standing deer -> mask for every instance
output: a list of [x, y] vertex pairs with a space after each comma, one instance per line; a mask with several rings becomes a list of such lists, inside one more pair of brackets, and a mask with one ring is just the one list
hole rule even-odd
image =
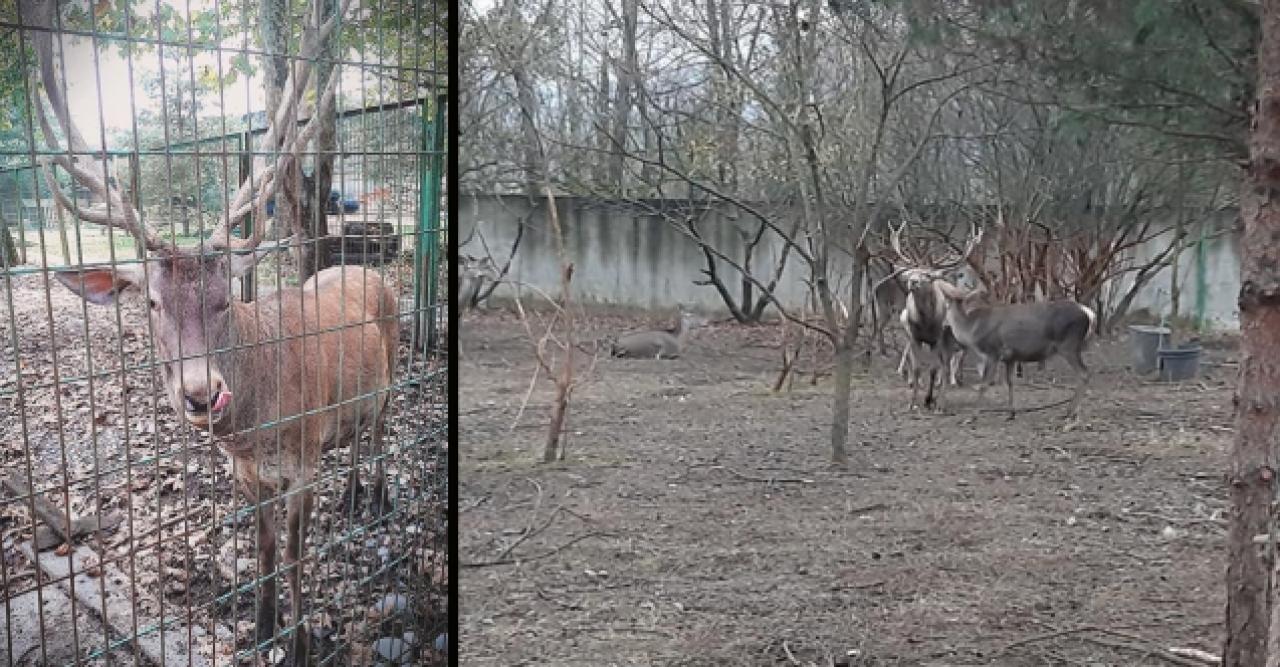
[[1070, 416], [1077, 417], [1090, 375], [1082, 356], [1089, 334], [1096, 330], [1096, 316], [1093, 310], [1074, 301], [1062, 300], [1049, 302], [990, 305], [983, 301], [981, 293], [943, 284], [939, 286], [946, 301], [947, 320], [960, 343], [981, 353], [986, 361], [978, 391], [981, 397], [998, 363], [1003, 363], [1005, 382], [1008, 389], [1008, 420], [1015, 417], [1012, 386], [1014, 365], [1020, 362], [1043, 362], [1055, 354], [1063, 357], [1081, 376], [1070, 409]]
[[[958, 384], [959, 368], [963, 360], [964, 348], [946, 322], [945, 299], [940, 288], [950, 285], [946, 280], [950, 273], [967, 261], [969, 256], [981, 241], [981, 230], [973, 229], [963, 251], [939, 259], [922, 252], [910, 252], [902, 247], [901, 235], [908, 224], [904, 221], [899, 227], [891, 229], [891, 246], [903, 266], [895, 272], [905, 283], [906, 302], [899, 318], [907, 334], [908, 341], [899, 370], [908, 367], [912, 392], [909, 409], [917, 405], [919, 379], [923, 365], [927, 364], [929, 372], [924, 407], [938, 409], [938, 402], [934, 395], [934, 385], [938, 385], [937, 400], [941, 398], [946, 381], [939, 376], [939, 368], [950, 370], [952, 384]], [[892, 274], [880, 282], [892, 279], [896, 276]]]
[[[871, 340], [883, 355], [887, 350], [884, 333], [885, 325], [894, 320], [901, 322], [901, 316], [906, 306], [908, 292], [904, 272], [908, 267], [898, 270], [891, 261], [882, 257], [874, 257], [868, 262], [867, 275], [871, 288], [867, 299], [871, 320]], [[903, 347], [897, 372], [904, 379], [910, 381], [912, 371], [911, 348], [909, 344]], [[964, 352], [961, 348], [960, 353], [951, 357], [950, 370], [950, 381], [953, 387], [961, 384], [961, 368]], [[867, 350], [867, 360], [869, 365], [873, 346], [869, 342]]]
[[653, 330], [630, 333], [619, 337], [612, 345], [611, 354], [615, 357], [625, 357], [663, 359], [671, 359], [678, 358], [683, 350], [685, 342], [690, 332], [707, 324], [705, 318], [686, 309], [682, 306], [678, 306], [679, 314], [676, 324], [672, 329]]
[[[184, 249], [162, 239], [144, 224], [136, 208], [94, 164], [76, 158], [93, 154], [69, 116], [62, 74], [55, 71], [51, 33], [42, 30], [31, 35], [45, 93], [68, 146], [61, 149], [38, 92], [33, 100], [50, 154], [40, 165], [57, 202], [86, 222], [125, 230], [149, 253], [145, 262], [135, 265], [58, 271], [57, 280], [90, 303], [104, 305], [133, 292], [146, 299], [156, 355], [162, 368], [166, 396], [176, 413], [194, 427], [209, 432], [230, 460], [238, 488], [255, 507], [258, 564], [256, 644], [275, 638], [278, 617], [276, 498], [288, 491], [284, 562], [295, 626], [291, 646], [295, 664], [306, 664], [308, 647], [301, 582], [305, 541], [321, 452], [344, 444], [352, 449], [348, 492], [359, 493], [356, 465], [359, 433], [370, 428], [374, 449], [380, 448], [398, 344], [395, 294], [375, 271], [338, 266], [318, 272], [299, 287], [262, 294], [250, 304], [235, 299], [231, 279], [248, 274], [264, 255], [288, 243], [262, 244], [262, 223], [242, 240], [231, 233], [251, 211], [264, 221], [266, 203], [278, 189], [277, 175], [298, 167], [301, 151], [319, 127], [313, 120], [332, 111], [339, 67], [324, 84], [311, 121], [301, 128], [294, 122], [319, 49], [351, 4], [346, 0], [330, 21], [308, 27], [302, 56], [292, 64], [277, 111], [260, 142], [253, 176], [241, 185], [207, 244]], [[78, 209], [56, 183], [49, 164], [55, 163], [108, 204], [103, 211]], [[27, 26], [53, 26], [54, 1], [20, 2]], [[377, 512], [385, 508], [381, 465], [375, 482]], [[299, 229], [302, 221], [280, 221]]]

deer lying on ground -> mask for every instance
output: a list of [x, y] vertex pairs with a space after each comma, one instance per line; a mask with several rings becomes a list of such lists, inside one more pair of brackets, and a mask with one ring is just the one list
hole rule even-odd
[[611, 353], [613, 357], [634, 358], [669, 359], [679, 358], [687, 338], [692, 331], [707, 324], [705, 318], [679, 306], [679, 315], [675, 326], [671, 329], [655, 330], [636, 332], [620, 336], [612, 345]]
[[[301, 151], [319, 127], [313, 120], [300, 129], [294, 121], [319, 48], [351, 3], [347, 0], [329, 22], [308, 28], [302, 43], [311, 45], [292, 65], [277, 112], [262, 138], [253, 177], [243, 182], [206, 246], [183, 249], [161, 239], [143, 223], [136, 207], [94, 164], [75, 157], [93, 154], [69, 116], [61, 74], [55, 71], [50, 32], [33, 34], [44, 91], [69, 148], [60, 149], [43, 103], [36, 95], [34, 102], [51, 157], [42, 159], [43, 174], [58, 203], [85, 221], [124, 230], [149, 252], [142, 264], [58, 271], [57, 280], [92, 304], [110, 304], [123, 294], [135, 293], [148, 302], [150, 325], [169, 403], [188, 424], [210, 433], [231, 461], [238, 488], [255, 507], [258, 563], [256, 645], [274, 639], [278, 620], [276, 501], [287, 490], [287, 526], [284, 562], [295, 626], [291, 629], [293, 663], [306, 665], [308, 642], [301, 583], [304, 549], [321, 452], [336, 446], [351, 446], [352, 458], [348, 492], [359, 495], [355, 466], [360, 432], [370, 428], [375, 452], [380, 446], [398, 346], [395, 294], [373, 270], [337, 266], [318, 272], [300, 287], [262, 294], [250, 304], [236, 300], [231, 291], [232, 279], [250, 273], [262, 257], [288, 243], [262, 244], [262, 223], [246, 238], [233, 237], [232, 230], [251, 212], [266, 221], [265, 206], [277, 189], [277, 175], [299, 168]], [[59, 188], [48, 163], [64, 167], [74, 179], [107, 202], [106, 211], [82, 210]], [[27, 25], [50, 27], [55, 3], [34, 1], [21, 4]], [[332, 112], [339, 67], [335, 68], [318, 99], [313, 119]], [[386, 508], [380, 463], [375, 489], [375, 512]], [[301, 221], [282, 221], [299, 230]]]
[[989, 305], [983, 301], [981, 293], [943, 284], [939, 286], [946, 301], [947, 320], [959, 342], [983, 355], [986, 363], [978, 389], [980, 397], [999, 363], [1003, 363], [1005, 382], [1008, 389], [1008, 420], [1015, 417], [1012, 387], [1014, 365], [1020, 362], [1043, 362], [1055, 354], [1063, 357], [1081, 376], [1068, 414], [1077, 418], [1090, 373], [1082, 357], [1089, 335], [1096, 330], [1096, 316], [1092, 309], [1072, 301], [1064, 300], [1040, 303]]
[[[939, 376], [939, 368], [950, 370], [952, 384], [958, 384], [964, 349], [949, 327], [946, 318], [945, 299], [940, 288], [951, 285], [944, 278], [966, 261], [981, 239], [981, 232], [974, 229], [963, 251], [944, 258], [934, 258], [924, 253], [909, 252], [902, 247], [901, 234], [908, 224], [904, 221], [899, 227], [891, 229], [891, 245], [903, 266], [895, 272], [904, 282], [906, 293], [906, 302], [899, 318], [907, 334], [907, 344], [899, 372], [906, 366], [910, 372], [911, 398], [908, 409], [917, 407], [918, 387], [922, 369], [927, 365], [929, 374], [924, 406], [937, 410], [945, 382]], [[938, 384], [938, 397], [934, 396], [934, 385]], [[896, 277], [892, 274], [881, 282]]]

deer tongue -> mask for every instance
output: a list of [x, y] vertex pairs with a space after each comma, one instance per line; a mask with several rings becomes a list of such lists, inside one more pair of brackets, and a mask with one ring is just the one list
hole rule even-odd
[[220, 392], [212, 408], [213, 412], [221, 411], [230, 403], [232, 396], [231, 392], [225, 390]]

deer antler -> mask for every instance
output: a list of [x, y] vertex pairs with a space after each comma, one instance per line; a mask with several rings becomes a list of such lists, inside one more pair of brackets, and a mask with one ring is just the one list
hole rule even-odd
[[901, 225], [895, 228], [892, 223], [887, 223], [890, 229], [890, 246], [901, 261], [905, 264], [912, 266], [921, 266], [922, 264], [919, 259], [913, 253], [909, 253], [904, 250], [901, 244], [901, 235], [909, 223], [904, 216]]
[[[314, 62], [327, 38], [352, 5], [354, 0], [343, 0], [337, 12], [321, 26], [309, 25], [303, 35], [301, 54], [293, 63], [283, 86], [282, 98], [259, 144], [262, 153], [278, 150], [278, 155], [271, 164], [265, 164], [265, 158], [254, 158], [254, 175], [241, 184], [234, 195], [225, 215], [210, 237], [211, 246], [220, 249], [247, 250], [255, 248], [261, 241], [265, 225], [256, 225], [250, 237], [239, 239], [231, 234], [251, 211], [257, 219], [265, 220], [265, 204], [278, 190], [278, 174], [287, 171], [291, 161], [301, 162], [301, 152], [318, 130], [317, 120], [333, 110], [339, 71], [336, 66], [332, 69], [310, 119], [301, 130], [295, 130], [297, 107], [311, 77]], [[309, 10], [304, 15], [315, 16], [315, 12]]]
[[970, 256], [980, 243], [983, 236], [983, 229], [974, 222], [971, 222], [969, 236], [963, 251], [958, 254], [953, 253], [946, 259], [936, 264], [937, 270], [949, 270], [957, 267], [967, 262]]
[[[137, 210], [125, 200], [118, 187], [109, 183], [104, 162], [102, 175], [77, 162], [79, 156], [93, 154], [70, 117], [64, 81], [58, 74], [53, 51], [53, 15], [57, 4], [51, 0], [32, 0], [20, 3], [21, 17], [26, 25], [43, 29], [31, 32], [31, 38], [37, 60], [40, 85], [31, 84], [32, 99], [50, 155], [42, 156], [39, 161], [44, 178], [58, 204], [85, 222], [118, 228], [131, 234], [146, 250], [155, 251], [171, 247], [143, 223]], [[80, 208], [62, 190], [54, 178], [50, 163], [62, 167], [77, 181], [106, 201], [106, 211], [91, 211]], [[48, 100], [68, 145], [65, 151], [58, 145], [52, 124], [37, 91], [42, 88]]]
[[[172, 248], [143, 223], [138, 212], [108, 178], [78, 163], [76, 156], [93, 154], [69, 115], [66, 92], [54, 60], [53, 35], [55, 0], [24, 0], [19, 6], [24, 24], [41, 29], [32, 31], [31, 38], [37, 57], [42, 87], [68, 145], [64, 154], [58, 145], [48, 115], [33, 86], [33, 97], [45, 139], [54, 154], [40, 159], [44, 177], [59, 204], [86, 222], [118, 228], [129, 232], [146, 248], [153, 251]], [[313, 68], [321, 47], [353, 4], [353, 0], [342, 0], [338, 11], [321, 25], [310, 24], [304, 34], [302, 52], [290, 69], [279, 105], [260, 143], [262, 152], [279, 151], [270, 165], [265, 158], [255, 158], [255, 174], [238, 188], [224, 218], [211, 236], [212, 247], [245, 250], [256, 248], [261, 241], [265, 225], [258, 225], [248, 239], [237, 239], [230, 234], [251, 211], [264, 220], [266, 203], [278, 188], [277, 175], [287, 169], [292, 161], [301, 161], [300, 153], [319, 129], [317, 119], [332, 111], [336, 95], [338, 68], [333, 68], [307, 124], [299, 131], [294, 123], [299, 103], [310, 81]], [[77, 181], [105, 200], [106, 212], [81, 209], [57, 186], [49, 163], [62, 167]]]

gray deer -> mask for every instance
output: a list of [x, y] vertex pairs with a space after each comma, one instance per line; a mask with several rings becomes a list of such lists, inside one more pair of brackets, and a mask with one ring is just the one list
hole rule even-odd
[[620, 336], [612, 345], [611, 352], [613, 357], [630, 358], [673, 359], [679, 357], [683, 350], [688, 337], [693, 330], [705, 326], [707, 319], [678, 304], [679, 316], [673, 329], [651, 330], [631, 333]]
[[985, 302], [980, 292], [963, 289], [941, 282], [939, 288], [946, 300], [947, 322], [961, 344], [980, 353], [986, 359], [978, 389], [980, 397], [993, 376], [997, 363], [1003, 363], [1005, 380], [1008, 391], [1008, 420], [1015, 417], [1012, 386], [1014, 365], [1020, 362], [1041, 362], [1055, 355], [1062, 356], [1081, 377], [1070, 408], [1070, 415], [1077, 418], [1090, 375], [1082, 357], [1090, 333], [1095, 332], [1097, 319], [1093, 310], [1074, 301], [1062, 300], [1049, 302], [991, 305]]

